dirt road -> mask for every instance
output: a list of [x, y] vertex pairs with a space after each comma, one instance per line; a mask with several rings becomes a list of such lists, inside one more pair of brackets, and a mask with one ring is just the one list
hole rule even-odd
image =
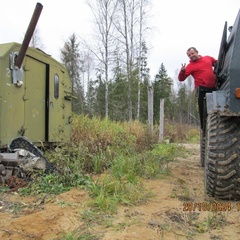
[[[76, 229], [79, 229], [97, 237], [98, 238], [77, 238], [81, 239], [126, 240], [140, 239], [142, 240], [169, 239], [213, 239], [217, 240], [228, 239], [240, 239], [240, 207], [237, 202], [214, 202], [210, 203], [209, 198], [204, 198], [204, 174], [203, 169], [200, 165], [199, 154], [199, 144], [194, 145], [185, 145], [188, 151], [188, 156], [183, 158], [179, 158], [169, 164], [171, 175], [158, 180], [149, 180], [144, 183], [147, 188], [151, 189], [155, 196], [150, 199], [148, 203], [142, 205], [130, 207], [120, 207], [117, 214], [114, 219], [108, 220], [101, 225], [95, 224], [88, 228], [81, 217], [81, 211], [88, 199], [87, 193], [83, 190], [75, 189], [57, 196], [49, 201], [45, 199], [33, 198], [21, 198], [17, 193], [3, 194], [0, 198], [0, 239], [18, 240], [39, 239], [47, 240], [52, 239], [58, 239], [64, 233], [69, 233]], [[217, 207], [219, 210], [215, 211]]]

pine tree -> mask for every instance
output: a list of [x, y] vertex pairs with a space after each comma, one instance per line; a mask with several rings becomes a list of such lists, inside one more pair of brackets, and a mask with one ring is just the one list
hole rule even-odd
[[63, 48], [61, 51], [61, 59], [63, 63], [67, 69], [71, 79], [73, 88], [73, 93], [78, 99], [74, 101], [73, 102], [73, 111], [77, 113], [82, 113], [84, 109], [84, 92], [83, 85], [81, 81], [80, 74], [82, 66], [82, 62], [80, 58], [79, 43], [75, 34], [73, 33], [67, 42], [66, 41]]
[[126, 76], [119, 71], [116, 76], [115, 81], [111, 83], [110, 88], [110, 94], [109, 99], [110, 97], [109, 113], [109, 117], [114, 120], [121, 121], [127, 121], [128, 119], [128, 104], [127, 97], [128, 87], [127, 83]]
[[160, 109], [159, 107], [160, 103], [160, 99], [165, 99], [165, 108], [164, 113], [165, 111], [165, 116], [168, 117], [170, 113], [171, 106], [171, 102], [170, 98], [171, 94], [171, 87], [173, 82], [171, 78], [167, 75], [167, 71], [162, 63], [157, 74], [156, 75], [153, 83], [154, 95], [154, 122], [157, 123], [159, 122], [159, 117]]
[[188, 96], [186, 84], [182, 84], [178, 92], [177, 101], [176, 100], [177, 111], [176, 120], [181, 123], [187, 123], [188, 114]]

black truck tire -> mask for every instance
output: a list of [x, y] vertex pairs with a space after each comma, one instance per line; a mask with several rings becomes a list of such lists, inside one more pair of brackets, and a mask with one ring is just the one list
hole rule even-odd
[[207, 116], [207, 120], [205, 154], [205, 193], [215, 198], [229, 200], [235, 200], [240, 199], [240, 117], [233, 117], [221, 116], [218, 114], [212, 114]]

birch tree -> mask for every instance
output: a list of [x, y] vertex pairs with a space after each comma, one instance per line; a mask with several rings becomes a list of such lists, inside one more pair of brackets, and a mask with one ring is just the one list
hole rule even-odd
[[138, 87], [137, 97], [136, 112], [137, 118], [139, 118], [140, 112], [140, 107], [141, 79], [142, 76], [140, 71], [141, 65], [143, 45], [145, 28], [144, 27], [145, 11], [148, 1], [149, 0], [120, 0], [118, 7], [118, 16], [117, 20], [115, 24], [116, 29], [119, 34], [118, 40], [124, 50], [123, 60], [125, 64], [125, 72], [127, 80], [128, 86], [128, 106], [129, 120], [131, 121], [133, 117], [133, 83], [135, 76], [134, 72], [137, 68], [138, 72]]
[[97, 31], [95, 33], [95, 38], [94, 40], [96, 45], [95, 48], [89, 48], [95, 56], [99, 63], [98, 67], [100, 71], [103, 71], [104, 77], [105, 89], [105, 117], [108, 118], [109, 104], [109, 92], [110, 72], [110, 68], [112, 61], [112, 59], [115, 43], [113, 36], [113, 30], [114, 32], [113, 23], [118, 2], [117, 0], [96, 0], [95, 5], [88, 3], [91, 9], [94, 16]]
[[143, 79], [142, 79], [144, 72], [143, 74], [143, 69], [146, 68], [146, 58], [147, 50], [146, 43], [144, 40], [145, 27], [146, 27], [145, 22], [146, 18], [147, 18], [146, 14], [147, 14], [146, 8], [149, 3], [149, 0], [139, 0], [139, 4], [138, 2], [139, 8], [139, 44], [138, 61], [138, 71], [139, 75], [138, 80], [138, 94], [137, 113], [137, 119], [139, 119], [140, 115], [140, 110], [141, 90], [141, 84]]
[[120, 40], [123, 46], [125, 53], [126, 75], [127, 80], [128, 84], [128, 107], [129, 119], [131, 122], [132, 118], [132, 76], [134, 60], [134, 27], [136, 11], [136, 0], [120, 0], [119, 2], [119, 6], [118, 10], [119, 12], [119, 16], [118, 20], [115, 25], [118, 32], [119, 32], [120, 36], [119, 40]]
[[36, 28], [31, 39], [30, 44], [29, 46], [31, 47], [38, 48], [42, 50], [44, 50], [44, 45], [40, 36], [40, 31], [38, 27], [36, 27]]

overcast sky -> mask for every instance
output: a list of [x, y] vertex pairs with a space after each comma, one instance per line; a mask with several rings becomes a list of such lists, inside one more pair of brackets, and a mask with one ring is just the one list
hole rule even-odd
[[[172, 79], [176, 79], [176, 71], [180, 69], [181, 64], [189, 61], [186, 55], [186, 50], [192, 46], [196, 47], [201, 55], [210, 55], [217, 58], [224, 25], [226, 20], [229, 26], [233, 25], [240, 7], [240, 1], [238, 0], [152, 0], [152, 9], [150, 15], [149, 26], [152, 29], [147, 40], [147, 44], [149, 48], [148, 64], [152, 78], [154, 77], [162, 62], [165, 66], [168, 74]], [[50, 54], [59, 61], [60, 50], [73, 32], [77, 35], [82, 36], [88, 35], [91, 31], [90, 23], [91, 21], [91, 12], [85, 2], [85, 0], [43, 0], [39, 1], [29, 0], [5, 0], [1, 3], [0, 26], [0, 43], [13, 42], [17, 42], [21, 43], [23, 39], [37, 2], [39, 2], [44, 6], [38, 24], [39, 34], [44, 45], [44, 51]], [[94, 0], [88, 0], [89, 2]]]

